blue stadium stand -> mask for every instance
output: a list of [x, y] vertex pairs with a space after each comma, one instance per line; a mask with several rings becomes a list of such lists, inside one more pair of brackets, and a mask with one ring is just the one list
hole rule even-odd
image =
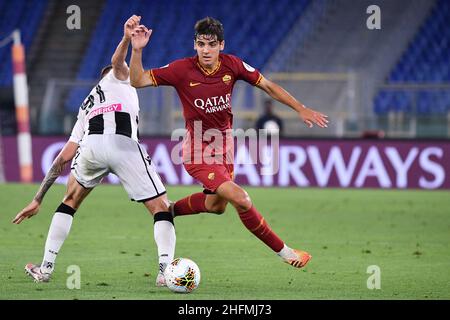
[[[391, 84], [406, 83], [410, 84], [433, 83], [450, 83], [450, 0], [438, 0], [430, 15], [423, 24], [413, 40], [389, 75], [387, 83]], [[417, 91], [415, 94], [402, 91], [381, 90], [374, 100], [374, 112], [380, 116], [384, 116], [391, 111], [416, 114], [423, 117], [442, 116], [450, 112], [450, 91], [430, 90]]]
[[[191, 1], [177, 0], [156, 1], [152, 2], [135, 0], [121, 1], [107, 0], [102, 15], [94, 32], [79, 69], [77, 79], [82, 80], [97, 79], [99, 71], [102, 67], [110, 63], [110, 59], [123, 33], [123, 22], [134, 13], [141, 13], [143, 18], [141, 22], [153, 30], [149, 45], [143, 57], [144, 68], [150, 68], [162, 66], [178, 58], [195, 55], [193, 48], [193, 28], [196, 21], [208, 15], [218, 19], [224, 24], [226, 47], [225, 52], [237, 55], [255, 67], [261, 69], [300, 16], [311, 0], [281, 0], [277, 1], [265, 0], [254, 1], [230, 0], [226, 1], [212, 0], [195, 0]], [[65, 102], [66, 111], [76, 112], [82, 101], [88, 93], [89, 89], [73, 89]]]
[[[3, 39], [10, 35], [15, 29], [19, 29], [21, 32], [21, 40], [25, 47], [26, 52], [30, 47], [34, 38], [47, 4], [46, 0], [40, 1], [18, 0], [12, 1], [0, 1], [0, 39]], [[10, 87], [13, 83], [12, 61], [11, 52], [11, 45], [0, 47], [0, 61], [2, 61], [2, 66], [0, 69], [0, 87]]]

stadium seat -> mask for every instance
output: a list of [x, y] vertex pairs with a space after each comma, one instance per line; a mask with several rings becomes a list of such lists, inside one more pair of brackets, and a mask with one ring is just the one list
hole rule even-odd
[[[387, 83], [441, 83], [450, 81], [450, 23], [450, 2], [446, 0], [438, 0], [429, 16], [423, 24], [406, 50], [399, 61], [388, 76]], [[449, 99], [448, 92], [422, 91], [416, 94], [416, 98], [417, 106], [416, 110], [418, 115], [437, 115], [446, 113], [448, 109]], [[387, 94], [381, 90], [374, 99], [374, 113], [382, 115], [389, 111], [397, 111], [414, 112], [414, 99], [409, 98], [405, 92], [401, 94], [398, 92], [394, 94], [391, 101], [385, 102], [390, 99], [383, 97]]]
[[[107, 0], [99, 22], [93, 33], [90, 43], [82, 60], [77, 77], [81, 80], [89, 80], [97, 78], [98, 70], [103, 66], [109, 63], [110, 58], [116, 47], [122, 31], [121, 25], [123, 21], [135, 12], [144, 12], [142, 23], [147, 25], [154, 30], [151, 40], [151, 49], [143, 57], [143, 63], [146, 68], [162, 66], [175, 59], [195, 54], [192, 45], [193, 26], [196, 21], [206, 16], [212, 16], [218, 18], [225, 26], [226, 52], [238, 55], [254, 67], [262, 69], [292, 26], [302, 13], [311, 0], [282, 0], [275, 2], [268, 0], [258, 0], [258, 6], [254, 6], [252, 2], [235, 0], [226, 1], [210, 0], [196, 0], [188, 3], [182, 0], [170, 0], [154, 2], [131, 0], [125, 2], [119, 1]], [[65, 104], [67, 111], [76, 111], [80, 103], [84, 98], [82, 91], [73, 89], [69, 94]]]
[[[47, 5], [47, 0], [39, 1], [17, 0], [13, 1], [0, 1], [0, 40], [11, 34], [15, 29], [19, 29], [21, 32], [21, 41], [25, 47], [25, 51], [29, 50], [41, 19]], [[4, 62], [0, 75], [0, 87], [12, 86], [13, 80], [12, 62], [11, 51], [11, 46], [6, 46], [0, 47], [0, 61]]]

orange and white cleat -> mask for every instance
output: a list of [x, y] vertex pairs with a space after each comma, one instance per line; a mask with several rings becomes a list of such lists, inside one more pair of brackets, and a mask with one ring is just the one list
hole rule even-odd
[[301, 268], [305, 266], [311, 259], [312, 257], [308, 252], [300, 250], [292, 249], [293, 253], [297, 256], [296, 258], [284, 259], [285, 262], [297, 268]]
[[51, 274], [49, 273], [45, 273], [41, 272], [40, 265], [32, 264], [33, 263], [28, 263], [25, 267], [25, 273], [27, 274], [34, 279], [35, 282], [48, 282], [50, 279]]
[[165, 287], [167, 286], [166, 283], [165, 277], [163, 273], [159, 272], [156, 279], [156, 286], [159, 287]]

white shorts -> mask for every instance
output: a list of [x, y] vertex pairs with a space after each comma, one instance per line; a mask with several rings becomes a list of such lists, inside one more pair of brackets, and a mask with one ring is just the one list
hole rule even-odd
[[87, 188], [93, 188], [99, 184], [105, 176], [111, 173], [117, 175], [128, 194], [131, 200], [142, 202], [156, 198], [166, 193], [166, 190], [147, 153], [137, 142], [128, 137], [115, 134], [96, 134], [85, 136], [81, 142], [76, 155], [72, 161], [71, 171], [78, 183]]

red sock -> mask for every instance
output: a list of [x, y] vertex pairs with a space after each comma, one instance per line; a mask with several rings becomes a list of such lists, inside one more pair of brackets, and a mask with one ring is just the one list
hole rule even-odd
[[175, 203], [174, 207], [174, 211], [176, 216], [196, 214], [203, 212], [207, 212], [206, 205], [205, 207], [206, 194], [202, 193], [196, 193], [184, 198], [179, 200]]
[[239, 217], [248, 230], [252, 232], [256, 236], [273, 250], [273, 251], [278, 252], [282, 250], [284, 246], [284, 242], [272, 231], [270, 227], [265, 220], [253, 205], [248, 211], [239, 213]]

